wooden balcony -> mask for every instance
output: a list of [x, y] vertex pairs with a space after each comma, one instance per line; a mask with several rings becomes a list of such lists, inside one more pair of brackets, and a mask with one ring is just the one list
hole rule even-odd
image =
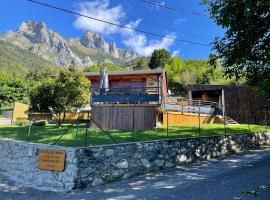
[[126, 103], [133, 104], [149, 103], [154, 104], [160, 104], [161, 100], [161, 88], [157, 87], [117, 87], [113, 88], [110, 88], [106, 90], [103, 90], [103, 91], [98, 88], [91, 88], [91, 101], [93, 104], [100, 103], [111, 103], [128, 104]]

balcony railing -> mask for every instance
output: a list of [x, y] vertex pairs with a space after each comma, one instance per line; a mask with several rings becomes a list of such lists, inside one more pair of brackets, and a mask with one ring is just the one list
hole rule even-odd
[[106, 89], [101, 90], [100, 88], [91, 88], [92, 99], [92, 103], [143, 103], [148, 102], [159, 103], [160, 101], [160, 90], [162, 90], [158, 87], [116, 87], [112, 88]]
[[222, 108], [219, 108], [217, 103], [212, 101], [208, 101], [189, 99], [182, 99], [182, 100], [172, 103], [174, 102], [166, 102], [164, 105], [164, 110], [167, 110], [185, 112], [198, 113], [207, 114], [222, 115]]

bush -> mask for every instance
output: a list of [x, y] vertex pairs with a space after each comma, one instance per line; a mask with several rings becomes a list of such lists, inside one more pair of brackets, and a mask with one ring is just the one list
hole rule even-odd
[[16, 125], [21, 126], [25, 126], [30, 124], [30, 121], [28, 120], [17, 120], [16, 123]]
[[33, 125], [36, 126], [45, 126], [49, 123], [48, 122], [47, 120], [40, 120], [33, 122]]

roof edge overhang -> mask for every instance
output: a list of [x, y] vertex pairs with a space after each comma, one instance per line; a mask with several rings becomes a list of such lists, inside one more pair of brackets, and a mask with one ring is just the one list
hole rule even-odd
[[[123, 76], [127, 75], [125, 76], [132, 75], [134, 76], [139, 75], [163, 75], [165, 71], [165, 69], [156, 69], [154, 70], [143, 70], [127, 71], [110, 71], [108, 72], [108, 76]], [[86, 72], [85, 75], [87, 77], [98, 77], [100, 76], [100, 72]]]

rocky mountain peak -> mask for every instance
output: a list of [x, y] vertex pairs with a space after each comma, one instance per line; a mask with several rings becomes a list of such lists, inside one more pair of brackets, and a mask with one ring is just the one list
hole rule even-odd
[[26, 22], [23, 22], [17, 31], [17, 33], [21, 34], [23, 35], [33, 43], [45, 43], [50, 46], [58, 46], [58, 45], [62, 46], [66, 46], [66, 42], [64, 38], [57, 33], [49, 29], [48, 29], [47, 25], [43, 22], [37, 22], [30, 20]]
[[116, 58], [123, 59], [121, 60], [128, 61], [137, 58], [139, 55], [132, 51], [118, 48], [117, 47], [115, 42], [111, 42], [107, 43], [102, 36], [98, 33], [87, 31], [86, 31], [80, 39], [80, 43], [84, 46], [88, 48], [94, 48], [101, 49], [112, 56]]
[[106, 49], [108, 45], [103, 38], [99, 33], [89, 32], [91, 31], [86, 31], [81, 38], [80, 41], [85, 47], [92, 47], [102, 49], [106, 50], [104, 49]]
[[40, 31], [42, 29], [48, 29], [46, 23], [44, 22], [36, 22], [32, 20], [30, 20], [26, 22], [22, 22], [22, 23], [18, 29], [17, 32], [25, 32], [36, 31]]
[[67, 39], [62, 36], [58, 33], [48, 28], [45, 22], [38, 22], [31, 20], [21, 23], [20, 27], [15, 32], [9, 31], [2, 35], [0, 35], [0, 39], [27, 50], [43, 58], [48, 61], [52, 62], [57, 65], [62, 66], [76, 65], [79, 66], [88, 66], [93, 64], [92, 57], [91, 57], [96, 50], [99, 50], [100, 54], [95, 56], [99, 58], [104, 55], [104, 60], [108, 60], [123, 62], [129, 61], [133, 59], [138, 57], [138, 54], [130, 50], [118, 48], [114, 42], [109, 43], [105, 41], [103, 37], [98, 33], [87, 31], [83, 34], [81, 38], [77, 38]]

